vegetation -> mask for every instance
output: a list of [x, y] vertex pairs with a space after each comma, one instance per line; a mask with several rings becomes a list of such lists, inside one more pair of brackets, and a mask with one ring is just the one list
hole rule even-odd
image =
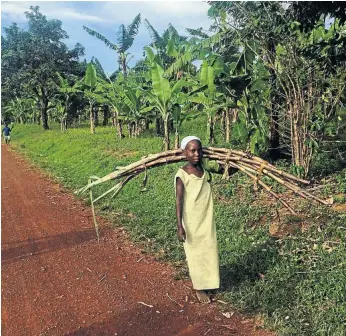
[[[89, 119], [92, 134], [98, 125], [98, 112], [103, 109], [106, 125], [111, 114], [113, 125], [117, 127], [119, 137], [123, 137], [123, 124], [131, 128], [130, 136], [138, 136], [155, 121], [157, 134], [163, 137], [164, 150], [171, 149], [169, 133], [175, 129], [175, 148], [178, 144], [180, 124], [187, 119], [195, 118], [202, 114], [207, 115], [207, 144], [229, 143], [231, 138], [236, 139], [239, 147], [248, 148], [253, 154], [274, 159], [289, 157], [298, 175], [308, 177], [313, 159], [320, 152], [327, 151], [343, 160], [346, 109], [345, 105], [346, 59], [342, 51], [345, 47], [345, 16], [339, 5], [308, 5], [304, 3], [294, 3], [286, 9], [278, 2], [210, 2], [209, 16], [215, 21], [207, 34], [201, 30], [186, 29], [189, 36], [181, 36], [171, 23], [161, 36], [146, 19], [145, 24], [152, 39], [151, 45], [144, 48], [145, 56], [132, 69], [128, 67], [128, 50], [133, 43], [141, 23], [141, 14], [137, 15], [128, 27], [120, 25], [116, 45], [94, 30], [84, 27], [87, 32], [103, 41], [119, 54], [119, 70], [108, 76], [97, 59], [92, 59], [87, 68], [86, 62], [78, 62], [78, 57], [83, 56], [83, 47], [79, 44], [70, 51], [62, 41], [68, 36], [61, 28], [61, 21], [49, 20], [34, 6], [26, 14], [29, 24], [28, 32], [19, 29], [15, 23], [5, 31], [2, 41], [2, 82], [4, 118], [24, 122], [41, 122], [44, 129], [48, 129], [48, 118], [61, 120], [63, 131], [76, 120]], [[198, 70], [194, 64], [197, 59], [203, 63]], [[325, 26], [327, 15], [332, 21], [330, 27]], [[307, 21], [304, 14], [307, 10], [312, 19]], [[83, 114], [88, 105], [89, 113]], [[214, 132], [219, 126], [221, 133]]]
[[[322, 198], [333, 196], [337, 211], [316, 206], [311, 207], [301, 200], [294, 207], [305, 216], [289, 216], [259, 191], [253, 193], [253, 185], [237, 173], [227, 182], [216, 177], [214, 187], [223, 279], [223, 295], [243, 311], [263, 314], [268, 325], [285, 335], [344, 335], [346, 331], [345, 212], [346, 170], [346, 92], [345, 88], [346, 60], [346, 16], [342, 2], [211, 2], [208, 13], [214, 22], [209, 30], [187, 28], [184, 37], [170, 24], [162, 34], [158, 33], [148, 20], [143, 20], [152, 41], [134, 67], [129, 67], [129, 48], [134, 42], [142, 19], [139, 13], [129, 26], [121, 25], [115, 43], [86, 26], [86, 32], [100, 39], [119, 55], [118, 69], [111, 75], [106, 74], [98, 60], [82, 61], [83, 47], [79, 44], [70, 51], [63, 42], [67, 37], [58, 20], [49, 20], [34, 6], [26, 14], [29, 24], [27, 32], [14, 24], [4, 30], [2, 41], [2, 122], [15, 122], [14, 146], [25, 153], [38, 165], [48, 170], [68, 188], [75, 190], [86, 184], [85, 176], [105, 176], [119, 166], [126, 166], [146, 155], [177, 147], [181, 136], [195, 134], [205, 140], [203, 144], [249, 152], [291, 173], [316, 182], [311, 192]], [[152, 169], [147, 177], [151, 183], [144, 188], [137, 177], [126, 186], [126, 193], [120, 193], [116, 201], [100, 200], [98, 211], [112, 218], [117, 225], [125, 225], [135, 240], [161, 257], [178, 262], [182, 259], [182, 250], [175, 237], [174, 222], [174, 194], [167, 185], [178, 167], [172, 165]], [[278, 184], [263, 177], [263, 181], [282, 197], [289, 197]], [[96, 190], [99, 196], [110, 187], [101, 185]], [[103, 112], [103, 125], [98, 121]]]
[[82, 74], [83, 69], [82, 65], [78, 62], [78, 58], [84, 54], [84, 48], [78, 43], [73, 50], [69, 50], [62, 40], [69, 37], [61, 27], [62, 23], [58, 20], [47, 20], [46, 17], [39, 12], [39, 7], [35, 7], [30, 7], [30, 11], [26, 13], [29, 26], [28, 31], [21, 30], [15, 22], [8, 28], [4, 28], [6, 36], [2, 36], [1, 42], [2, 46], [1, 58], [2, 62], [2, 105], [7, 106], [13, 100], [18, 102], [18, 99], [30, 99], [35, 101], [36, 107], [40, 112], [40, 117], [43, 128], [48, 130], [48, 105], [54, 98], [57, 92], [56, 81], [56, 72], [58, 71], [62, 76], [71, 77], [77, 76]]

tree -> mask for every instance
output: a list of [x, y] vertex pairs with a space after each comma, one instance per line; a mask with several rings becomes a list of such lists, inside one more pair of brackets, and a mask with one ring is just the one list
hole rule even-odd
[[62, 133], [66, 130], [66, 126], [67, 114], [66, 108], [63, 103], [59, 100], [57, 100], [59, 99], [51, 101], [48, 105], [48, 112], [49, 114], [51, 119], [60, 123], [60, 127]]
[[289, 14], [292, 21], [297, 20], [301, 25], [301, 29], [307, 32], [313, 30], [316, 23], [322, 19], [325, 20], [328, 15], [332, 18], [340, 20], [340, 24], [344, 24], [346, 21], [346, 14], [345, 5], [343, 2], [335, 1], [294, 1], [288, 9]]
[[148, 20], [145, 20], [145, 24], [152, 40], [150, 47], [156, 50], [158, 56], [161, 61], [161, 64], [164, 69], [167, 69], [173, 62], [174, 64], [175, 59], [178, 55], [177, 48], [181, 47], [187, 38], [185, 36], [181, 36], [176, 29], [170, 22], [168, 25], [168, 27], [161, 36], [150, 23]]
[[205, 59], [201, 67], [200, 76], [200, 80], [195, 88], [198, 90], [198, 88], [205, 87], [204, 92], [198, 92], [190, 98], [190, 102], [196, 103], [202, 106], [202, 110], [207, 116], [207, 137], [206, 142], [209, 144], [214, 144], [215, 140], [214, 128], [215, 124], [215, 116], [218, 109], [221, 104], [220, 97], [222, 94], [217, 91], [215, 84], [215, 70], [214, 66], [210, 66]]
[[156, 56], [150, 47], [146, 47], [145, 49], [151, 65], [150, 70], [150, 74], [152, 85], [150, 89], [141, 89], [142, 93], [146, 96], [150, 103], [154, 105], [159, 111], [163, 120], [164, 126], [164, 149], [168, 151], [170, 147], [169, 130], [169, 122], [172, 117], [173, 107], [177, 102], [179, 95], [182, 91], [182, 88], [190, 85], [190, 83], [183, 78], [177, 81], [170, 82], [167, 78], [164, 77], [164, 70], [160, 64], [160, 59], [157, 54]]
[[33, 104], [33, 100], [29, 99], [21, 99], [17, 97], [16, 98], [10, 101], [4, 109], [5, 113], [5, 119], [7, 120], [14, 119], [15, 122], [25, 124], [27, 121], [28, 117], [30, 117], [29, 112], [31, 111]]
[[70, 85], [67, 79], [63, 78], [60, 73], [57, 72], [56, 74], [59, 80], [58, 89], [59, 94], [61, 94], [63, 102], [61, 106], [59, 105], [59, 111], [62, 105], [63, 109], [63, 113], [59, 113], [63, 116], [59, 120], [61, 124], [61, 131], [65, 131], [67, 128], [67, 124], [68, 114], [71, 106], [73, 102], [72, 99], [78, 92], [82, 92], [77, 88], [82, 84], [77, 80], [76, 79], [75, 83]]
[[134, 19], [130, 25], [126, 27], [122, 24], [119, 28], [117, 34], [117, 44], [115, 44], [99, 33], [85, 26], [82, 27], [92, 36], [94, 36], [99, 39], [105, 43], [108, 48], [115, 50], [118, 54], [118, 59], [122, 69], [125, 78], [127, 74], [127, 65], [128, 61], [127, 59], [128, 55], [127, 50], [133, 45], [134, 39], [138, 32], [141, 21], [141, 16], [139, 13]]
[[62, 74], [68, 74], [75, 73], [80, 75], [81, 68], [78, 60], [80, 56], [84, 55], [84, 48], [78, 43], [73, 50], [69, 50], [62, 40], [69, 37], [61, 27], [62, 23], [58, 20], [48, 20], [44, 15], [40, 13], [38, 6], [33, 7], [31, 6], [29, 11], [25, 13], [29, 26], [28, 31], [20, 30], [15, 23], [8, 28], [4, 28], [5, 34], [2, 43], [3, 50], [2, 57], [2, 87], [5, 92], [5, 99], [14, 95], [20, 97], [35, 98], [40, 108], [42, 127], [48, 130], [48, 118], [47, 113], [49, 101], [54, 97], [56, 89], [54, 81], [56, 78], [56, 70]]
[[[283, 32], [277, 29], [285, 22], [283, 14], [284, 10], [282, 6], [279, 2], [211, 2], [211, 7], [208, 14], [215, 19], [215, 23], [214, 27], [221, 33], [221, 37], [217, 43], [222, 51], [223, 56], [227, 50], [224, 46], [229, 38], [234, 41], [244, 50], [251, 54], [251, 49], [255, 49], [259, 53], [259, 49], [266, 50], [266, 57], [270, 57], [274, 63], [276, 46], [280, 40], [284, 38]], [[266, 67], [269, 73], [270, 91], [269, 98], [270, 104], [267, 104], [267, 113], [269, 117], [270, 126], [269, 133], [269, 154], [274, 160], [280, 156], [280, 140], [279, 117], [277, 105], [279, 103], [281, 92], [278, 93], [276, 73], [271, 67]], [[251, 62], [244, 63], [247, 67], [251, 66]]]
[[94, 106], [96, 102], [100, 99], [100, 97], [96, 92], [98, 88], [98, 80], [97, 76], [96, 71], [92, 63], [88, 63], [84, 79], [84, 86], [85, 84], [84, 94], [88, 100], [89, 106], [90, 129], [90, 134], [95, 134], [95, 119]]
[[[277, 157], [278, 152], [291, 154], [292, 162], [302, 175], [308, 175], [313, 155], [317, 152], [326, 131], [339, 130], [336, 117], [344, 104], [343, 99], [345, 64], [346, 56], [342, 51], [345, 47], [346, 40], [342, 24], [345, 17], [344, 6], [334, 2], [324, 6], [319, 4], [291, 3], [286, 10], [280, 2], [211, 2], [209, 14], [216, 21], [212, 28], [218, 33], [204, 40], [203, 44], [208, 44], [226, 59], [229, 41], [238, 45], [238, 49], [249, 55], [244, 58], [245, 69], [249, 82], [240, 99], [238, 119], [235, 125], [238, 134], [248, 134], [249, 145], [252, 150], [262, 143], [265, 148], [266, 134], [269, 134], [270, 153], [272, 158]], [[323, 22], [328, 13], [335, 20], [328, 31]], [[308, 12], [314, 13], [311, 18], [306, 16]], [[266, 124], [269, 116], [269, 133]], [[231, 67], [232, 63], [225, 61]]]

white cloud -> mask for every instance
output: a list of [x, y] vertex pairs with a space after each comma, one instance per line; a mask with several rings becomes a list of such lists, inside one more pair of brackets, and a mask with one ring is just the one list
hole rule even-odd
[[91, 15], [84, 14], [73, 11], [67, 11], [62, 13], [60, 14], [63, 14], [59, 17], [64, 18], [71, 18], [76, 19], [81, 21], [96, 22], [105, 22], [105, 20], [99, 17]]
[[29, 9], [29, 7], [27, 4], [23, 3], [18, 3], [10, 2], [12, 3], [6, 2], [1, 2], [1, 10], [2, 18], [5, 19], [3, 18], [17, 22], [22, 22], [26, 21], [25, 14], [23, 13]]
[[9, 20], [20, 22], [26, 21], [24, 12], [29, 10], [30, 6], [39, 6], [42, 13], [48, 17], [62, 20], [66, 19], [67, 20], [71, 19], [76, 20], [87, 22], [104, 22], [105, 19], [94, 15], [91, 13], [84, 13], [80, 11], [77, 11], [69, 6], [67, 5], [74, 2], [50, 2], [46, 1], [42, 2], [34, 2], [2, 2], [1, 11], [2, 16]]
[[207, 16], [208, 4], [203, 1], [99, 1], [92, 1], [88, 2], [80, 1], [46, 1], [20, 2], [8, 1], [2, 3], [2, 18], [10, 21], [21, 22], [25, 22], [26, 20], [24, 12], [29, 10], [30, 6], [39, 6], [42, 13], [50, 18], [55, 18], [64, 21], [72, 21], [76, 20], [85, 23], [94, 23], [98, 25], [112, 26], [112, 29], [121, 24], [129, 25], [137, 13], [141, 13], [142, 17], [142, 23], [146, 18], [160, 34], [167, 28], [168, 23], [172, 23], [180, 33], [184, 33], [185, 28], [197, 28], [202, 27], [207, 30], [211, 23]]
[[141, 12], [142, 20], [147, 19], [153, 26], [157, 30], [161, 33], [168, 25], [168, 23], [172, 23], [180, 33], [184, 33], [185, 28], [196, 28], [203, 27], [204, 29], [208, 29], [212, 22], [207, 18], [207, 13], [209, 6], [206, 2], [198, 1], [141, 1], [115, 2], [103, 2], [99, 9], [102, 16], [108, 20], [112, 20], [116, 24], [124, 23], [125, 24], [129, 24], [137, 14]]

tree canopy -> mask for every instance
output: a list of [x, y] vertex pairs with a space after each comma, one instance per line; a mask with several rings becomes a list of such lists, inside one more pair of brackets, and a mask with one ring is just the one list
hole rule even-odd
[[76, 44], [75, 49], [69, 50], [64, 41], [68, 36], [66, 32], [62, 29], [62, 22], [54, 19], [49, 20], [39, 11], [39, 7], [35, 6], [25, 13], [28, 20], [29, 27], [27, 31], [20, 29], [15, 22], [9, 27], [4, 29], [5, 34], [2, 38], [2, 94], [3, 104], [6, 105], [11, 99], [18, 98], [33, 98], [41, 112], [41, 119], [43, 128], [48, 129], [47, 111], [49, 100], [56, 94], [56, 71], [66, 77], [80, 76], [83, 71], [83, 65], [79, 61], [79, 57], [84, 55], [84, 49], [81, 44]]

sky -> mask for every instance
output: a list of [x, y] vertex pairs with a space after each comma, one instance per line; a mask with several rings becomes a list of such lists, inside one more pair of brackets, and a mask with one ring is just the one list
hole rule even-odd
[[31, 6], [39, 6], [42, 14], [46, 15], [48, 19], [58, 19], [62, 21], [62, 27], [70, 37], [65, 42], [71, 49], [79, 41], [85, 48], [85, 57], [88, 62], [94, 56], [98, 58], [106, 72], [111, 74], [118, 68], [116, 51], [110, 49], [101, 41], [90, 35], [83, 29], [83, 25], [102, 34], [112, 42], [116, 44], [116, 32], [121, 24], [128, 26], [137, 14], [141, 13], [142, 23], [133, 45], [128, 51], [134, 56], [129, 63], [132, 67], [141, 57], [143, 53], [143, 47], [151, 42], [150, 35], [144, 24], [146, 18], [161, 35], [170, 22], [177, 29], [180, 34], [186, 34], [185, 28], [202, 28], [207, 31], [212, 22], [207, 16], [208, 4], [204, 1], [5, 1], [1, 1], [1, 27], [8, 27], [15, 21], [21, 28], [27, 29], [27, 20], [24, 13]]

